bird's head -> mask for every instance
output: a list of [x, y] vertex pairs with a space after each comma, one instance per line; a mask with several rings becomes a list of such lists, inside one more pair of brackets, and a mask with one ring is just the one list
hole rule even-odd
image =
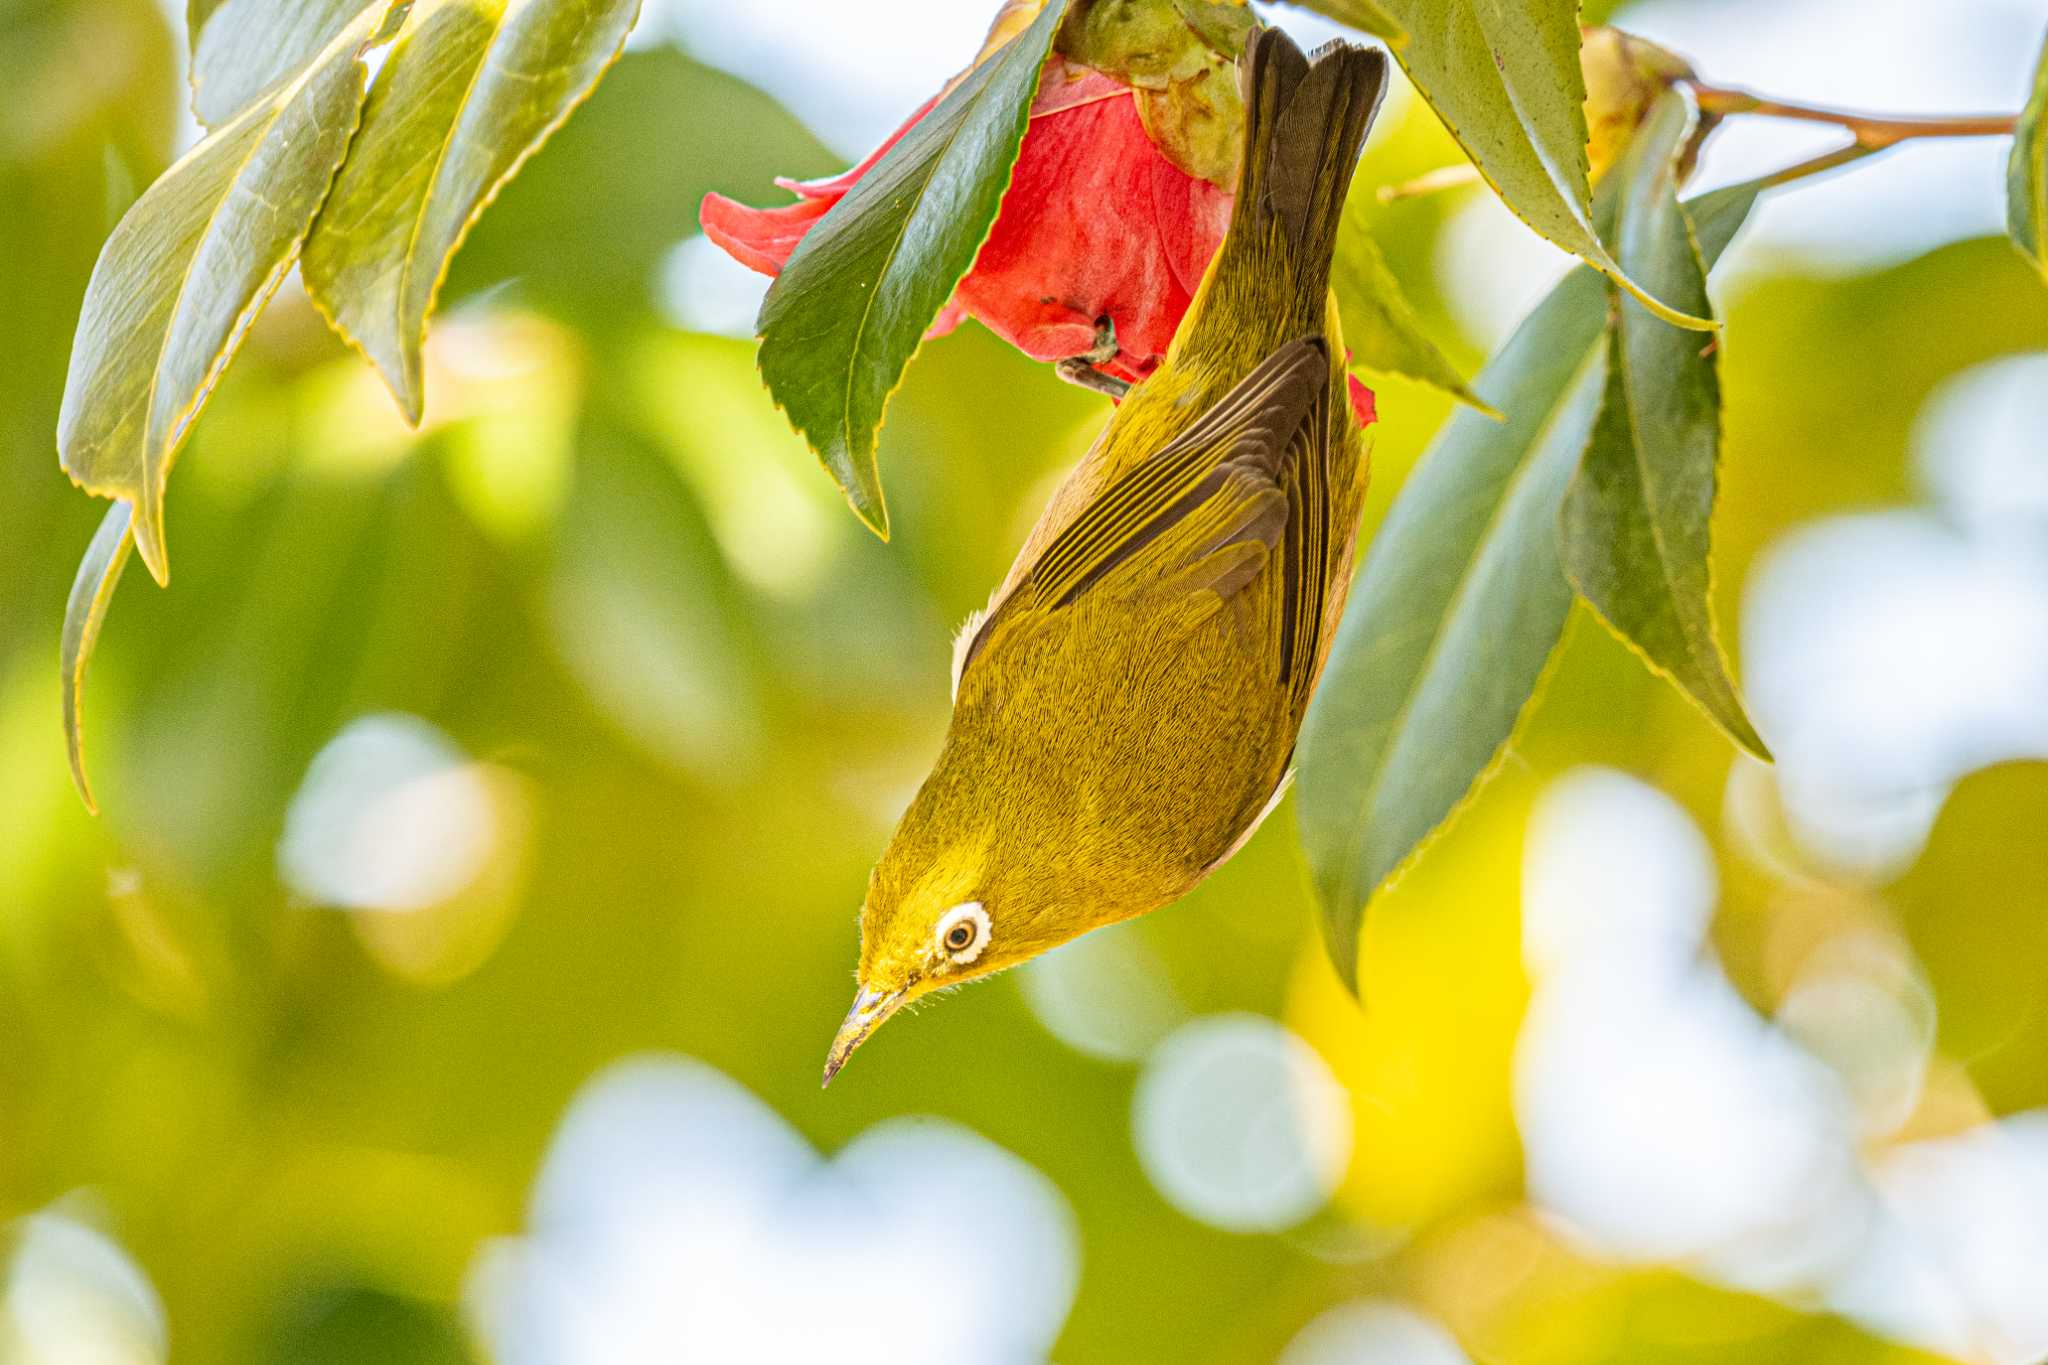
[[824, 1072], [827, 1084], [859, 1045], [900, 1008], [923, 995], [987, 975], [1031, 956], [1033, 951], [1007, 934], [1001, 900], [983, 887], [975, 858], [941, 857], [911, 882], [892, 876], [891, 860], [886, 857], [873, 878], [861, 914], [862, 943], [856, 999], [833, 1043]]
[[833, 1043], [824, 1072], [827, 1084], [858, 1046], [903, 1006], [929, 993], [962, 984], [1018, 964], [1093, 926], [1066, 897], [1053, 893], [1062, 878], [1038, 874], [1035, 859], [995, 848], [993, 837], [960, 832], [958, 839], [939, 835], [912, 811], [874, 872], [862, 910], [857, 997]]

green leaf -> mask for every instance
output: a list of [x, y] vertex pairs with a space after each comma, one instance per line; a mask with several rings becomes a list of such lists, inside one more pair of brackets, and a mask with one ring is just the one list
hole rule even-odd
[[320, 54], [366, 7], [365, 0], [192, 0], [188, 10], [192, 51], [190, 71], [193, 109], [201, 123], [212, 129], [226, 123], [279, 81], [293, 75]]
[[424, 404], [421, 352], [426, 326], [450, 262], [466, 234], [499, 190], [587, 97], [621, 49], [639, 9], [639, 0], [418, 0], [399, 31], [364, 109], [360, 129], [304, 249], [303, 273], [309, 292], [342, 335], [375, 365], [409, 420], [417, 424]]
[[2033, 89], [2019, 118], [2008, 165], [2008, 233], [2019, 250], [2048, 278], [2048, 45], [2044, 48], [2035, 71]]
[[1627, 275], [1602, 244], [1592, 219], [1577, 0], [1382, 0], [1413, 40], [1394, 49], [1407, 74], [1506, 205], [1535, 231], [1612, 278], [1667, 322], [1699, 330], [1712, 330], [1713, 322], [1661, 300]]
[[1710, 267], [1718, 261], [1743, 226], [1765, 186], [1760, 179], [1714, 190], [1686, 200], [1684, 206], [1702, 260]]
[[[1604, 391], [1609, 290], [1602, 276], [1582, 267], [1559, 284], [1473, 382], [1477, 394], [1506, 415], [1500, 423], [1469, 410], [1457, 413], [1403, 486], [1361, 569], [1302, 733], [1298, 754], [1298, 820], [1321, 903], [1325, 940], [1338, 973], [1354, 988], [1361, 918], [1366, 903], [1458, 808], [1497, 762], [1561, 637], [1573, 595], [1559, 558], [1557, 522], [1567, 487], [1591, 436]], [[1702, 247], [1711, 262], [1732, 239], [1758, 192], [1754, 184], [1700, 197]]]
[[1341, 313], [1344, 343], [1352, 351], [1351, 363], [1366, 370], [1401, 375], [1436, 387], [1496, 419], [1500, 415], [1477, 397], [1457, 369], [1428, 336], [1360, 214], [1347, 210], [1342, 224], [1331, 278]]
[[1007, 188], [1039, 77], [1067, 0], [1050, 0], [1031, 25], [966, 76], [807, 233], [766, 296], [759, 319], [761, 372], [774, 399], [822, 458], [861, 519], [886, 538], [887, 516], [875, 460], [875, 441], [887, 402], [928, 327], [973, 263]]
[[111, 505], [82, 559], [68, 598], [60, 645], [60, 664], [63, 720], [70, 766], [76, 788], [89, 810], [98, 813], [85, 766], [83, 748], [83, 693], [85, 677], [105, 616], [134, 544], [130, 523], [131, 509], [126, 501]]
[[1293, 0], [1303, 7], [1360, 31], [1380, 38], [1395, 46], [1406, 43], [1408, 34], [1399, 21], [1377, 0]]
[[1339, 973], [1354, 987], [1361, 906], [1463, 801], [1503, 747], [1562, 633], [1572, 598], [1557, 558], [1557, 508], [1592, 429], [1602, 387], [1607, 294], [1599, 277], [1581, 270], [1568, 277], [1522, 325], [1475, 382], [1479, 394], [1507, 416], [1503, 422], [1461, 410], [1406, 483], [1371, 546], [1304, 725], [1299, 748], [1299, 822], [1321, 900], [1326, 942]]
[[250, 322], [286, 274], [347, 149], [363, 99], [365, 72], [358, 55], [381, 15], [381, 5], [363, 11], [301, 74], [208, 136], [163, 174], [124, 215], [100, 253], [82, 307], [59, 417], [58, 446], [64, 469], [89, 492], [132, 502], [136, 546], [159, 583], [169, 580], [162, 519], [165, 478], [191, 422]]
[[[1563, 566], [1574, 587], [1614, 631], [1690, 697], [1736, 742], [1763, 759], [1770, 756], [1744, 712], [1717, 639], [1710, 607], [1710, 538], [1719, 459], [1721, 398], [1715, 349], [1655, 318], [1629, 298], [1617, 297], [1609, 336], [1606, 392], [1592, 439], [1565, 499], [1560, 522]], [[1616, 170], [1620, 183], [1614, 238], [1623, 267], [1668, 298], [1703, 316], [1708, 312], [1705, 270], [1677, 197], [1678, 163], [1691, 117], [1682, 96], [1666, 95], [1630, 144]]]

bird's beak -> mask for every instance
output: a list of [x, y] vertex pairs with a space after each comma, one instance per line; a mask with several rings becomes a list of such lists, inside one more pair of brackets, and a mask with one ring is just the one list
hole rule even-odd
[[831, 1045], [823, 1076], [823, 1084], [827, 1086], [862, 1042], [902, 1005], [907, 990], [884, 992], [862, 987]]

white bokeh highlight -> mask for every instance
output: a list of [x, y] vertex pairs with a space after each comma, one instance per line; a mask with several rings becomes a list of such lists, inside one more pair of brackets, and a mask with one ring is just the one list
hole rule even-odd
[[1127, 922], [1086, 934], [1029, 962], [1015, 975], [1029, 1008], [1041, 1025], [1072, 1049], [1101, 1061], [1137, 1062], [1186, 1017], [1186, 1009], [1173, 990], [1169, 969], [1146, 944], [1142, 926]]
[[1831, 1306], [1904, 1341], [1988, 1365], [2035, 1365], [2048, 1356], [2048, 1145], [2048, 1111], [2036, 1111], [1982, 1125], [1956, 1136], [1901, 1145], [1878, 1155], [1872, 1165], [1878, 1210], [1853, 1262], [1840, 1273], [1827, 1296]]
[[0, 1294], [0, 1360], [10, 1365], [156, 1365], [167, 1358], [168, 1340], [163, 1305], [146, 1274], [111, 1236], [68, 1212], [54, 1208], [19, 1219], [9, 1227], [4, 1296]]
[[294, 892], [312, 902], [344, 909], [371, 911], [417, 911], [445, 902], [475, 882], [497, 850], [499, 830], [492, 793], [485, 775], [448, 737], [420, 717], [386, 712], [363, 717], [347, 726], [317, 754], [288, 808], [278, 855], [281, 877]]
[[1359, 1300], [1326, 1310], [1301, 1330], [1281, 1354], [1277, 1365], [1470, 1365], [1468, 1358], [1448, 1332], [1436, 1321], [1405, 1305], [1386, 1300]]
[[666, 319], [685, 330], [740, 339], [752, 339], [760, 307], [772, 280], [735, 260], [707, 237], [698, 233], [677, 244], [662, 261], [656, 299]]
[[1992, 360], [1953, 377], [1930, 397], [1913, 430], [1913, 464], [1934, 505], [1832, 517], [1803, 526], [1771, 545], [1749, 576], [1742, 615], [1745, 676], [1753, 713], [1779, 759], [1770, 777], [1794, 842], [1820, 870], [1883, 882], [1910, 865], [1954, 782], [1970, 772], [2002, 761], [2048, 757], [2048, 478], [2040, 433], [2048, 422], [2048, 353]]
[[1532, 814], [1524, 870], [1524, 951], [1534, 989], [1516, 1055], [1515, 1098], [1532, 1197], [1561, 1215], [1595, 1248], [1623, 1259], [1693, 1264], [1751, 1288], [1782, 1288], [1810, 1281], [1834, 1251], [1830, 1203], [1853, 1176], [1848, 1141], [1850, 1110], [1832, 1073], [1757, 1016], [1728, 984], [1703, 942], [1717, 892], [1711, 852], [1688, 816], [1662, 793], [1616, 771], [1584, 768], [1557, 781]]
[[527, 1235], [487, 1246], [472, 1273], [469, 1300], [478, 1331], [502, 1365], [687, 1365], [745, 1361], [759, 1365], [1014, 1365], [1046, 1359], [1077, 1291], [1079, 1252], [1075, 1221], [1059, 1191], [1031, 1166], [956, 1124], [902, 1118], [877, 1125], [828, 1161], [752, 1093], [711, 1067], [681, 1057], [645, 1057], [615, 1064], [580, 1092], [556, 1135], [535, 1190]]
[[1708, 1280], [1828, 1308], [1893, 1339], [1982, 1365], [2036, 1365], [2048, 1345], [2048, 1112], [2016, 1115], [1948, 1137], [1883, 1145], [1914, 1111], [1934, 1047], [1935, 1003], [1905, 945], [1885, 931], [1851, 930], [1822, 941], [1798, 965], [1773, 1022], [1763, 1019], [1733, 991], [1703, 937], [1714, 896], [1712, 865], [1700, 833], [1670, 798], [1619, 772], [1585, 768], [1556, 781], [1533, 813], [1524, 869], [1525, 949], [1534, 992], [1517, 1051], [1515, 1100], [1531, 1199], [1591, 1254], [1625, 1263], [1676, 1264]]
[[1262, 1015], [1229, 1014], [1201, 1018], [1178, 1029], [1151, 1053], [1141, 1074], [1133, 1106], [1134, 1141], [1141, 1165], [1160, 1194], [1188, 1217], [1232, 1232], [1269, 1232], [1293, 1227], [1321, 1209], [1343, 1180], [1354, 1140], [1349, 1098], [1320, 1057], [1295, 1034]]
[[2037, 351], [1990, 360], [1949, 378], [1929, 396], [1914, 426], [1912, 445], [1918, 475], [1950, 518], [1980, 536], [2039, 535], [2048, 528], [2048, 441], [2048, 352]]

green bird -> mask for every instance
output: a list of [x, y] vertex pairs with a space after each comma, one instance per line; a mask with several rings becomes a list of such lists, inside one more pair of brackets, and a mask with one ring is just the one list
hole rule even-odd
[[873, 872], [864, 903], [857, 997], [828, 1054], [826, 1084], [881, 1023], [917, 997], [1016, 965], [1088, 931], [1171, 904], [1232, 856], [1285, 791], [1297, 735], [1348, 591], [1368, 463], [1365, 437], [1349, 410], [1338, 320], [1328, 283], [1339, 221], [1365, 134], [1384, 94], [1388, 64], [1380, 51], [1334, 42], [1307, 58], [1282, 31], [1253, 32], [1240, 63], [1246, 138], [1231, 222], [1161, 367], [1130, 393], [1048, 506], [986, 610], [964, 626], [955, 648], [953, 713], [941, 753]]

